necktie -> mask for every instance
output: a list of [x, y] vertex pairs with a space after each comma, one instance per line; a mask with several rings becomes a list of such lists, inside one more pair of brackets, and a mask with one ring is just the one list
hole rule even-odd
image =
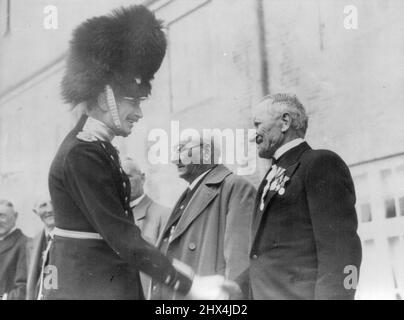
[[263, 210], [265, 205], [265, 198], [267, 194], [270, 187], [270, 185], [276, 174], [277, 170], [276, 159], [272, 157], [271, 160], [271, 168], [268, 173], [265, 179], [266, 181], [261, 197], [260, 204], [260, 210]]

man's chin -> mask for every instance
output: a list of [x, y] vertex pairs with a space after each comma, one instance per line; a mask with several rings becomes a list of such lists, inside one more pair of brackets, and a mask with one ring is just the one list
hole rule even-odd
[[119, 135], [123, 137], [127, 137], [131, 134], [131, 130], [126, 130], [124, 131], [123, 129]]
[[183, 179], [187, 177], [188, 173], [188, 170], [184, 167], [179, 167], [178, 169], [177, 167], [178, 176]]
[[55, 225], [55, 222], [54, 217], [48, 217], [43, 219], [43, 222], [47, 227], [51, 227]]

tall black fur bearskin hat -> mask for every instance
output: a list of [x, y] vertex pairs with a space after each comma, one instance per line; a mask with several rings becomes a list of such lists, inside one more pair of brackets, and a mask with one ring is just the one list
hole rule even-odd
[[106, 85], [110, 85], [115, 94], [133, 97], [146, 96], [150, 93], [151, 87], [150, 82], [161, 64], [165, 54], [167, 45], [161, 22], [155, 18], [154, 14], [145, 7], [136, 5], [115, 10], [109, 15], [92, 18], [84, 22], [74, 30], [66, 65], [66, 72], [62, 81], [62, 95], [65, 101], [74, 106], [81, 102], [94, 100], [104, 90]]

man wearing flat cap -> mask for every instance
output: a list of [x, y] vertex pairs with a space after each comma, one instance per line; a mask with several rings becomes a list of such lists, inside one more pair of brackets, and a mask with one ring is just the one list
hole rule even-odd
[[[51, 165], [49, 176], [49, 187], [55, 215], [54, 239], [49, 247], [40, 295], [45, 299], [144, 299], [138, 271], [146, 273], [156, 281], [165, 285], [173, 290], [197, 299], [221, 299], [229, 297], [227, 292], [234, 288], [234, 283], [226, 280], [221, 276], [201, 277], [194, 275], [190, 268], [178, 261], [170, 260], [142, 238], [139, 228], [135, 225], [130, 207], [130, 181], [121, 166], [119, 156], [111, 141], [116, 136], [128, 137], [135, 122], [142, 118], [140, 101], [149, 95], [151, 90], [150, 82], [161, 64], [166, 51], [166, 41], [161, 24], [145, 6], [133, 6], [113, 11], [110, 15], [89, 19], [78, 27], [74, 32], [67, 61], [67, 68], [62, 83], [62, 94], [66, 102], [75, 105], [85, 103], [87, 112], [63, 141]], [[53, 277], [56, 269], [57, 277]]]

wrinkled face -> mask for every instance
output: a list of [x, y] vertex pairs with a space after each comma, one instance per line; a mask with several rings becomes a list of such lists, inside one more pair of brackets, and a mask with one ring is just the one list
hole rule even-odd
[[179, 177], [189, 182], [191, 182], [210, 167], [213, 165], [210, 162], [210, 153], [205, 146], [201, 143], [197, 141], [191, 141], [187, 142], [182, 142], [176, 147], [176, 151], [173, 156], [172, 163], [176, 165], [179, 173]]
[[55, 225], [54, 213], [53, 208], [51, 201], [47, 200], [49, 201], [40, 201], [37, 205], [34, 211], [42, 221], [45, 225], [47, 228], [52, 229]]
[[141, 112], [140, 103], [145, 99], [143, 98], [121, 97], [116, 99], [118, 110], [119, 119], [121, 124], [121, 131], [117, 134], [126, 137], [131, 133], [134, 123], [143, 117], [142, 110]]
[[127, 175], [130, 181], [131, 187], [131, 200], [134, 200], [141, 196], [144, 192], [145, 174], [140, 171], [132, 162], [128, 161], [124, 161], [122, 165], [123, 169]]
[[17, 213], [15, 212], [13, 208], [5, 204], [0, 204], [0, 237], [2, 237], [8, 234], [15, 225], [17, 217]]
[[253, 113], [253, 117], [254, 125], [257, 131], [256, 136], [256, 141], [259, 157], [268, 159], [272, 157], [277, 149], [282, 145], [284, 137], [282, 130], [283, 124], [281, 114], [277, 110], [276, 105], [273, 105], [265, 101], [255, 107]]

